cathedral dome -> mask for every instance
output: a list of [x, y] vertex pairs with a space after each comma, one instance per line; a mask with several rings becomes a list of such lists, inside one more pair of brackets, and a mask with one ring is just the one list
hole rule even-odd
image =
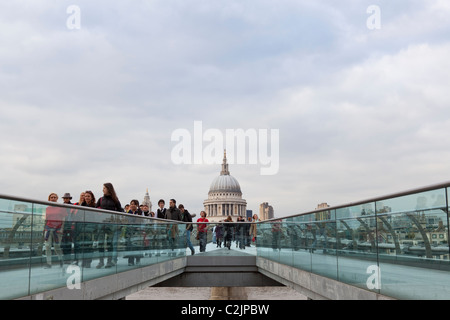
[[239, 184], [238, 182], [233, 176], [229, 175], [221, 175], [217, 177], [216, 177], [211, 184], [209, 191], [209, 193], [226, 192], [241, 193], [241, 189]]
[[218, 193], [222, 192], [233, 193], [237, 193], [238, 195], [242, 195], [240, 186], [237, 180], [232, 176], [230, 174], [228, 169], [228, 165], [226, 157], [226, 153], [224, 153], [224, 157], [222, 165], [222, 170], [219, 176], [214, 179], [210, 186], [209, 195]]

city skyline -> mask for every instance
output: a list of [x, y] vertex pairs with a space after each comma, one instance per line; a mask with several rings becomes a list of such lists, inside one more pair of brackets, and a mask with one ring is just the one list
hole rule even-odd
[[[174, 198], [192, 212], [200, 213], [211, 181], [216, 176], [219, 149], [228, 145], [227, 132], [258, 135], [244, 150], [235, 145], [233, 175], [241, 184], [248, 208], [257, 213], [260, 203], [269, 202], [275, 209], [276, 218], [314, 210], [317, 204], [326, 202], [333, 206], [433, 184], [449, 180], [450, 109], [448, 103], [450, 36], [450, 4], [444, 0], [415, 1], [353, 0], [312, 2], [303, 0], [259, 1], [135, 1], [132, 6], [116, 1], [62, 1], [55, 3], [38, 0], [26, 2], [4, 2], [0, 6], [0, 133], [4, 138], [0, 144], [0, 193], [44, 201], [52, 191], [60, 196], [69, 191], [75, 199], [83, 191], [92, 190], [97, 198], [101, 196], [103, 183], [112, 182], [123, 205], [138, 197], [148, 188], [154, 205], [160, 199]], [[180, 151], [192, 152], [190, 164], [172, 156], [180, 141], [171, 140], [174, 133], [190, 133], [191, 147]], [[203, 125], [199, 145], [194, 142], [198, 122]], [[270, 174], [264, 176], [262, 170], [271, 168]], [[203, 156], [196, 164], [195, 154]]]

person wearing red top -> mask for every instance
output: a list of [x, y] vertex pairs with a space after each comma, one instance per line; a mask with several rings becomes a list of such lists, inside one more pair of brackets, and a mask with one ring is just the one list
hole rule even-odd
[[[65, 217], [67, 216], [67, 212], [66, 208], [49, 206], [46, 210], [45, 225], [44, 230], [44, 234], [46, 253], [46, 258], [47, 262], [44, 268], [51, 268], [51, 248], [53, 243], [54, 248], [55, 252], [58, 256], [61, 268], [63, 265], [63, 261], [62, 256], [61, 245], [62, 231], [64, 223]], [[52, 202], [57, 202], [58, 198], [57, 194], [51, 193], [47, 199]]]
[[[197, 227], [198, 237], [200, 245], [200, 252], [204, 252], [206, 251], [207, 233], [207, 224], [198, 224]], [[200, 214], [201, 218], [197, 219], [197, 222], [209, 222], [207, 218], [206, 217], [206, 212], [202, 210]]]

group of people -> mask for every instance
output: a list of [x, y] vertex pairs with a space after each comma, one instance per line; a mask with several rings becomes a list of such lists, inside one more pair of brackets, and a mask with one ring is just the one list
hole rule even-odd
[[[196, 215], [191, 213], [180, 203], [177, 207], [176, 199], [170, 199], [168, 208], [165, 208], [165, 200], [159, 199], [157, 213], [149, 212], [149, 207], [144, 203], [141, 207], [138, 200], [133, 199], [123, 208], [111, 183], [104, 183], [103, 188], [103, 195], [97, 201], [92, 191], [86, 191], [81, 194], [79, 201], [72, 203], [71, 193], [66, 193], [62, 198], [64, 204], [127, 213], [134, 216], [145, 216], [168, 220], [184, 222], [182, 236], [179, 230], [180, 224], [174, 223], [167, 223], [159, 227], [157, 234], [154, 238], [153, 244], [149, 245], [148, 233], [138, 224], [129, 223], [123, 228], [114, 223], [88, 223], [77, 216], [78, 208], [69, 209], [58, 206], [49, 206], [46, 211], [44, 235], [46, 254], [46, 261], [45, 268], [52, 268], [52, 245], [62, 268], [65, 257], [71, 256], [72, 250], [75, 254], [75, 260], [71, 263], [78, 263], [77, 253], [83, 252], [82, 266], [87, 268], [91, 266], [94, 249], [98, 249], [99, 255], [99, 262], [96, 268], [111, 268], [117, 263], [117, 245], [119, 237], [124, 236], [126, 243], [126, 250], [139, 252], [144, 246], [163, 247], [169, 248], [174, 255], [175, 249], [190, 247], [191, 255], [195, 255], [195, 250], [191, 240], [191, 234], [196, 230], [196, 238], [199, 242], [200, 252], [206, 252], [208, 230], [212, 230], [214, 241], [220, 248], [224, 240], [224, 245], [230, 249], [231, 241], [235, 240], [241, 249], [250, 244], [248, 238], [256, 238], [256, 226], [246, 224], [239, 226], [235, 223], [225, 223], [233, 221], [230, 216], [220, 224], [213, 228], [206, 217], [206, 211], [201, 211], [195, 230], [193, 220]], [[139, 264], [142, 254], [128, 254], [128, 265]], [[47, 200], [51, 202], [57, 202], [59, 197], [56, 193], [51, 193]], [[144, 243], [137, 247], [135, 242], [136, 234]], [[109, 222], [99, 218], [98, 221]], [[243, 222], [238, 217], [238, 222]]]
[[[61, 268], [64, 262], [63, 258], [71, 253], [73, 244], [76, 253], [82, 249], [84, 253], [92, 253], [94, 249], [94, 242], [103, 242], [107, 239], [107, 246], [99, 246], [99, 252], [101, 253], [98, 268], [105, 266], [104, 261], [104, 254], [106, 250], [112, 251], [112, 246], [114, 234], [111, 229], [113, 226], [104, 226], [100, 232], [96, 232], [97, 239], [94, 239], [94, 230], [90, 230], [89, 224], [81, 223], [77, 217], [77, 209], [69, 210], [56, 206], [51, 206], [46, 209], [46, 213], [44, 231], [44, 238], [46, 253], [46, 261], [45, 268], [52, 268], [52, 255], [51, 248], [53, 243], [54, 250], [58, 258]], [[79, 202], [72, 203], [70, 193], [65, 193], [62, 198], [64, 204], [95, 208], [119, 212], [124, 212], [113, 186], [110, 182], [103, 185], [103, 196], [96, 201], [95, 196], [92, 191], [86, 191], [81, 194]], [[48, 201], [53, 202], [57, 202], [59, 197], [56, 193], [51, 193], [48, 197]], [[113, 257], [109, 255], [106, 267], [108, 268], [114, 266]], [[85, 259], [83, 262], [83, 267], [90, 267], [92, 259]], [[77, 241], [80, 235], [83, 237], [82, 241]], [[75, 263], [79, 262], [75, 259]]]
[[246, 222], [244, 217], [237, 217], [236, 223], [233, 223], [231, 216], [229, 216], [224, 220], [222, 221], [226, 223], [220, 223], [213, 228], [213, 243], [216, 243], [216, 248], [222, 248], [222, 242], [225, 248], [231, 249], [231, 245], [232, 241], [236, 241], [236, 247], [239, 247], [241, 249], [245, 249], [246, 246], [250, 247], [252, 242], [256, 242], [257, 230], [255, 224], [249, 224], [252, 222], [256, 222], [260, 221], [255, 213], [252, 218], [249, 217], [247, 221], [248, 223], [241, 223]]

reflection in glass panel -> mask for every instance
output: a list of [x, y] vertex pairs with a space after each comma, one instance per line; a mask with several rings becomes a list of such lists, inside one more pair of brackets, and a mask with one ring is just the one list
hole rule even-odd
[[73, 259], [83, 270], [83, 281], [85, 277], [86, 270], [95, 267], [94, 262], [96, 248], [98, 247], [96, 244], [98, 232], [98, 223], [91, 221], [86, 216], [90, 217], [90, 212], [82, 210], [79, 208], [74, 221], [72, 221], [73, 233], [72, 237], [73, 245], [73, 251], [74, 255]]
[[258, 224], [257, 225], [257, 244], [256, 242], [258, 256], [264, 257], [266, 258], [270, 258], [271, 246], [271, 225], [268, 223], [260, 223]]
[[2, 285], [0, 289], [0, 298], [5, 299], [9, 299], [19, 297], [28, 294], [28, 266], [31, 254], [35, 255], [37, 247], [33, 247], [32, 239], [34, 235], [32, 228], [32, 216], [33, 204], [19, 201], [0, 199], [0, 252], [1, 256], [0, 265], [0, 282]]
[[118, 261], [119, 236], [120, 234], [120, 215], [114, 213], [95, 211], [85, 213], [85, 221], [89, 230], [96, 232], [91, 238], [95, 240], [92, 245], [93, 253], [93, 257], [97, 261], [92, 261], [95, 266], [95, 269], [99, 270], [105, 275], [116, 272], [115, 267]]
[[352, 212], [352, 218], [348, 218], [341, 219], [337, 212], [337, 226], [338, 257], [338, 268], [339, 272], [338, 277], [339, 281], [347, 283], [368, 290], [378, 290], [378, 288], [367, 287], [368, 271], [377, 268], [377, 253], [376, 222], [374, 204], [370, 203], [352, 207], [347, 211]]
[[32, 260], [32, 267], [30, 271], [30, 294], [65, 286], [66, 282], [64, 268], [64, 255], [63, 250], [64, 246], [68, 244], [70, 240], [65, 236], [64, 231], [69, 230], [70, 222], [65, 227], [66, 218], [70, 218], [71, 210], [65, 207], [54, 205], [47, 205], [35, 204], [33, 215], [33, 233], [40, 235], [33, 239], [33, 242], [38, 245], [39, 259]]
[[353, 218], [366, 216], [370, 216], [375, 214], [375, 203], [371, 202], [367, 203], [365, 203], [358, 205], [340, 208], [336, 209], [336, 218], [339, 219]]
[[445, 209], [446, 203], [445, 189], [441, 188], [443, 189], [432, 190], [424, 192], [393, 198], [381, 200], [376, 203], [377, 212], [380, 213], [392, 212], [393, 213], [411, 211], [417, 211], [431, 209]]
[[314, 240], [312, 233], [310, 232], [309, 223], [306, 222], [310, 220], [309, 215], [307, 220], [305, 216], [300, 216], [298, 217], [294, 217], [289, 219], [289, 234], [291, 242], [291, 247], [294, 252], [293, 262], [293, 266], [301, 269], [307, 271], [311, 271], [311, 247]]
[[337, 268], [336, 245], [336, 235], [335, 210], [324, 210], [312, 214], [311, 222], [307, 225], [309, 233], [312, 238], [312, 242], [310, 246], [311, 256], [311, 272], [335, 279], [337, 278]]
[[[377, 202], [378, 220], [378, 236], [380, 268], [384, 275], [381, 293], [402, 298], [420, 298], [426, 296], [430, 299], [441, 299], [450, 296], [450, 272], [448, 237], [448, 217], [446, 204], [445, 189], [439, 189]], [[417, 268], [423, 268], [424, 272]], [[443, 284], [439, 290], [436, 289]]]
[[377, 202], [377, 206], [379, 223], [379, 239], [382, 258], [391, 255], [430, 259], [445, 260], [449, 260], [448, 239], [448, 220], [445, 199], [445, 189], [439, 189], [412, 195], [385, 200]]
[[265, 239], [261, 245], [265, 248], [265, 255], [267, 258], [279, 261], [282, 257], [280, 254], [281, 252], [283, 237], [282, 238], [283, 232], [283, 224], [281, 219], [276, 220], [272, 220], [271, 222], [265, 223], [265, 228], [262, 230], [264, 234], [260, 235]]
[[67, 216], [65, 217], [62, 232], [61, 249], [63, 256], [63, 260], [65, 264], [82, 265], [83, 259], [82, 251], [81, 249], [83, 232], [84, 212], [79, 206], [73, 206], [73, 208], [67, 210]]
[[[148, 244], [146, 230], [146, 226], [144, 223], [145, 219], [129, 214], [121, 215], [121, 223], [118, 227], [119, 239], [119, 259], [123, 259], [120, 264], [124, 269], [128, 269], [145, 265], [148, 263], [147, 259], [142, 259], [146, 256]], [[120, 272], [122, 269], [118, 269]]]

